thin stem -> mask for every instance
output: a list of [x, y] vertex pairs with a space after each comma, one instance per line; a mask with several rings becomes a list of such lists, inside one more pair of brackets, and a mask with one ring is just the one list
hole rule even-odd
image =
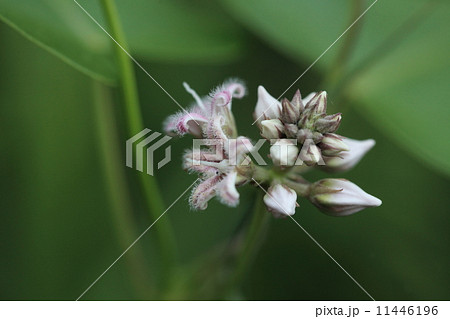
[[[115, 225], [119, 243], [122, 249], [126, 249], [135, 239], [138, 235], [136, 231], [132, 215], [132, 206], [128, 194], [125, 175], [122, 167], [119, 163], [121, 158], [117, 143], [118, 139], [117, 128], [115, 122], [113, 106], [113, 102], [111, 98], [110, 90], [100, 83], [93, 81], [94, 106], [100, 150], [100, 154], [110, 201]], [[151, 294], [150, 287], [150, 280], [145, 270], [145, 259], [141, 248], [138, 246], [129, 252], [126, 260], [128, 265], [131, 281], [137, 293], [138, 297], [145, 298]]]
[[[122, 47], [114, 45], [114, 50], [118, 66], [123, 99], [124, 112], [126, 116], [127, 127], [129, 136], [133, 136], [144, 128], [140, 108], [134, 69], [132, 63], [127, 55], [122, 49], [128, 50], [127, 45], [120, 21], [117, 9], [113, 0], [101, 0], [102, 8], [112, 36]], [[172, 228], [168, 217], [159, 219], [158, 224], [155, 228], [159, 248], [161, 256], [161, 284], [167, 283], [170, 279], [176, 257], [176, 246]], [[157, 219], [163, 213], [164, 207], [160, 191], [155, 178], [145, 174], [138, 173], [144, 202], [153, 220]]]
[[242, 248], [237, 258], [237, 263], [231, 276], [228, 284], [225, 290], [225, 296], [226, 296], [240, 285], [244, 276], [251, 266], [263, 241], [267, 231], [271, 215], [265, 210], [262, 197], [263, 193], [259, 191], [255, 199], [255, 202], [250, 223], [243, 242]]

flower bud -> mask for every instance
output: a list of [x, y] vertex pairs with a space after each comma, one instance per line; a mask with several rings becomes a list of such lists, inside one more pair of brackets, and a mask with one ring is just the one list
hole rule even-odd
[[268, 93], [263, 86], [258, 86], [258, 100], [255, 109], [254, 113], [254, 117], [256, 121], [261, 122], [262, 120], [279, 118], [281, 111], [282, 106], [280, 102]]
[[271, 139], [279, 139], [282, 135], [284, 131], [284, 127], [282, 123], [279, 119], [272, 119], [270, 120], [265, 120], [261, 121], [261, 135], [265, 138], [270, 140]]
[[284, 124], [284, 129], [285, 133], [288, 138], [297, 138], [298, 126], [295, 124]]
[[311, 185], [309, 198], [312, 203], [325, 213], [334, 216], [346, 216], [358, 212], [367, 207], [374, 207], [379, 206], [383, 203], [379, 199], [365, 192], [355, 184], [345, 179], [330, 179], [321, 180]]
[[335, 172], [346, 171], [354, 167], [369, 150], [375, 145], [375, 140], [371, 139], [360, 141], [343, 137], [343, 142], [349, 147], [349, 151], [343, 152], [339, 154], [339, 157], [331, 157], [325, 159], [326, 166], [321, 167], [326, 171]]
[[296, 162], [298, 156], [299, 150], [296, 145], [295, 140], [285, 139], [281, 139], [274, 143], [270, 148], [270, 156], [275, 166], [293, 166]]
[[291, 101], [291, 103], [295, 108], [299, 110], [300, 113], [304, 111], [304, 103], [302, 100], [300, 90], [297, 90], [293, 97]]
[[306, 96], [307, 97], [302, 98], [302, 102], [306, 109], [306, 105], [310, 102], [313, 97], [317, 95], [317, 92], [311, 92], [311, 93]]
[[315, 129], [320, 132], [323, 133], [334, 133], [339, 127], [341, 120], [341, 113], [336, 113], [338, 114], [324, 116], [323, 118], [319, 118], [315, 123]]
[[292, 124], [297, 123], [300, 117], [300, 109], [285, 98], [283, 98], [281, 105], [282, 103], [281, 120], [286, 124]]
[[349, 151], [349, 149], [347, 145], [343, 142], [343, 138], [341, 136], [334, 134], [326, 134], [323, 138], [319, 146], [320, 146], [323, 155], [326, 156], [334, 156], [338, 155], [342, 152], [345, 151]]
[[308, 140], [312, 139], [313, 135], [313, 133], [308, 129], [299, 129], [296, 136], [299, 143], [301, 144], [305, 143], [306, 140]]
[[309, 107], [307, 108], [311, 109], [312, 113], [310, 114], [314, 115], [317, 115], [326, 113], [327, 101], [327, 94], [324, 90], [314, 96], [308, 103]]
[[267, 193], [263, 199], [268, 211], [272, 213], [275, 218], [290, 216], [295, 214], [295, 209], [298, 204], [296, 203], [297, 195], [295, 191], [288, 187], [280, 184], [275, 185], [270, 187]]
[[315, 164], [319, 163], [319, 164], [323, 163], [323, 162], [320, 149], [313, 143], [305, 143], [302, 148], [299, 155], [299, 161], [295, 163], [297, 164], [295, 165], [300, 165], [303, 163], [302, 162], [309, 166], [315, 165]]

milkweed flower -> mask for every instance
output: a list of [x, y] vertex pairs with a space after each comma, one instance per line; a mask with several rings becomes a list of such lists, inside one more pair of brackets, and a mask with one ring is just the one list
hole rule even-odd
[[[309, 94], [303, 99], [298, 89], [291, 100], [284, 98], [279, 101], [269, 94], [263, 86], [258, 86], [257, 101], [253, 114], [255, 122], [263, 139], [254, 145], [247, 137], [239, 136], [231, 108], [232, 98], [242, 98], [245, 94], [245, 88], [241, 81], [233, 80], [224, 83], [207, 96], [201, 97], [184, 82], [184, 88], [194, 97], [194, 102], [186, 112], [180, 112], [169, 117], [163, 125], [168, 135], [193, 135], [202, 147], [186, 151], [183, 157], [183, 168], [189, 172], [198, 174], [199, 180], [190, 197], [191, 208], [205, 210], [209, 201], [215, 197], [224, 204], [233, 207], [239, 204], [239, 194], [237, 187], [247, 184], [262, 186], [266, 193], [263, 199], [267, 209], [276, 218], [294, 215], [300, 197], [310, 201], [324, 213], [334, 216], [345, 216], [353, 214], [365, 208], [381, 205], [381, 200], [367, 193], [355, 184], [345, 179], [323, 179], [313, 183], [308, 182], [302, 175], [315, 167], [328, 172], [341, 172], [353, 168], [374, 145], [375, 141], [370, 139], [361, 141], [351, 139], [337, 134], [342, 118], [342, 113], [327, 114], [327, 95], [325, 91]], [[268, 167], [258, 152], [262, 142], [269, 140], [271, 144], [268, 156], [274, 166]]]
[[183, 166], [187, 171], [198, 173], [200, 181], [194, 188], [190, 197], [190, 203], [193, 208], [203, 210], [207, 208], [208, 201], [216, 196], [225, 204], [231, 206], [236, 206], [240, 200], [236, 187], [245, 177], [240, 173], [248, 169], [241, 164], [246, 159], [245, 154], [252, 150], [252, 145], [249, 139], [242, 137], [236, 137], [237, 131], [234, 118], [231, 109], [232, 98], [242, 98], [245, 94], [245, 86], [239, 81], [228, 81], [214, 90], [209, 96], [200, 98], [196, 92], [190, 88], [188, 84], [184, 83], [184, 87], [194, 98], [195, 102], [186, 113], [180, 112], [169, 117], [164, 124], [165, 130], [169, 135], [182, 135], [189, 134], [203, 139], [206, 150], [188, 150], [183, 158]]

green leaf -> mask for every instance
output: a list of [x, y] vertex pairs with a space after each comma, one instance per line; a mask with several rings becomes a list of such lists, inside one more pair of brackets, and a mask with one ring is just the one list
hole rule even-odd
[[[443, 1], [398, 0], [398, 1], [378, 1], [354, 27], [361, 29], [348, 62], [338, 61], [345, 66], [344, 74], [354, 75], [346, 88], [346, 92], [359, 112], [369, 118], [373, 124], [401, 146], [430, 166], [450, 176], [450, 144], [443, 141], [450, 133], [450, 125], [446, 124], [450, 116], [450, 109], [445, 104], [450, 98], [447, 86], [450, 63], [448, 57], [450, 46], [445, 29], [449, 27], [448, 18], [449, 4]], [[274, 47], [305, 65], [309, 65], [328, 48], [357, 17], [351, 15], [351, 5], [358, 1], [282, 1], [281, 5], [270, 0], [222, 0], [227, 8], [245, 25]], [[326, 77], [330, 72], [340, 49], [346, 40], [345, 35], [322, 57], [314, 67], [315, 71], [319, 71]], [[374, 1], [365, 1], [361, 7], [361, 11], [369, 7]], [[292, 83], [286, 82], [286, 88]], [[389, 37], [397, 32], [396, 37]], [[299, 69], [299, 75], [304, 71]], [[362, 71], [353, 73], [357, 69]]]
[[[224, 62], [232, 60], [241, 55], [243, 39], [239, 29], [223, 14], [217, 6], [207, 1], [197, 1], [190, 3], [182, 1], [136, 0], [131, 2], [124, 0], [116, 0], [132, 55], [139, 59], [153, 60], [168, 62]], [[108, 82], [116, 82], [117, 75], [111, 50], [112, 41], [88, 16], [74, 1], [46, 0], [0, 0], [0, 19], [73, 66], [93, 77]], [[86, 0], [77, 1], [107, 30], [98, 1]]]
[[19, 31], [31, 40], [39, 44], [68, 63], [91, 76], [104, 81], [113, 82], [116, 78], [116, 72], [110, 51], [111, 41], [76, 5], [73, 1], [43, 0], [25, 0], [21, 1], [9, 0], [0, 0], [0, 16], [2, 20]]
[[362, 101], [360, 112], [369, 117], [374, 125], [382, 130], [386, 134], [427, 164], [450, 175], [450, 144], [446, 140], [450, 133], [450, 126], [448, 122], [450, 118], [448, 79], [450, 72], [450, 61], [448, 57], [450, 46], [448, 39], [448, 33], [442, 32], [442, 27], [446, 25], [449, 10], [440, 8], [431, 13], [412, 34], [405, 34], [404, 38], [396, 48], [366, 71], [355, 77], [347, 90], [355, 101]]

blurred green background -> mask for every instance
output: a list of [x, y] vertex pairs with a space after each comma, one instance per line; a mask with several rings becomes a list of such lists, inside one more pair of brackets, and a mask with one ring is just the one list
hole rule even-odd
[[[118, 199], [111, 195], [111, 189], [121, 189], [121, 208], [134, 225], [136, 237], [154, 221], [143, 207], [134, 170], [125, 167], [125, 141], [129, 136], [124, 127], [115, 61], [112, 55], [112, 42], [73, 1], [45, 0], [0, 0], [0, 89], [0, 177], [0, 298], [4, 300], [74, 300], [114, 261], [126, 247], [118, 229], [123, 221], [115, 213]], [[290, 98], [298, 87], [304, 94], [319, 90], [329, 90], [329, 112], [344, 112], [340, 134], [358, 139], [375, 138], [377, 145], [353, 171], [335, 176], [350, 179], [368, 192], [383, 200], [383, 205], [345, 218], [334, 218], [322, 214], [305, 200], [301, 200], [295, 217], [376, 300], [412, 300], [450, 299], [450, 196], [450, 159], [449, 54], [449, 1], [379, 0], [285, 95]], [[258, 138], [257, 128], [251, 125], [257, 85], [263, 85], [275, 96], [281, 94], [373, 2], [360, 0], [338, 1], [208, 0], [134, 1], [116, 0], [131, 52], [148, 72], [183, 106], [193, 101], [180, 84], [185, 80], [202, 95], [229, 77], [239, 77], [248, 84], [248, 97], [232, 103], [241, 135]], [[290, 220], [272, 220], [266, 239], [234, 298], [256, 300], [367, 300], [367, 296]], [[181, 265], [188, 265], [221, 242], [228, 240], [252, 206], [255, 188], [241, 188], [241, 204], [235, 210], [212, 200], [206, 212], [194, 212], [189, 209], [186, 195], [163, 216], [174, 224]], [[155, 230], [151, 229], [82, 299], [147, 299], [136, 287], [136, 282], [145, 288], [146, 280], [158, 271], [158, 255], [154, 246]], [[140, 99], [146, 127], [160, 132], [165, 118], [179, 108], [144, 72], [136, 68]], [[190, 144], [190, 138], [171, 140], [173, 161], [158, 171], [156, 176], [166, 207], [196, 179], [181, 170], [181, 154]], [[78, 1], [104, 26], [102, 14], [98, 1]], [[136, 255], [142, 253], [143, 264], [131, 266], [130, 258]], [[319, 172], [305, 176], [311, 181], [328, 176]]]

